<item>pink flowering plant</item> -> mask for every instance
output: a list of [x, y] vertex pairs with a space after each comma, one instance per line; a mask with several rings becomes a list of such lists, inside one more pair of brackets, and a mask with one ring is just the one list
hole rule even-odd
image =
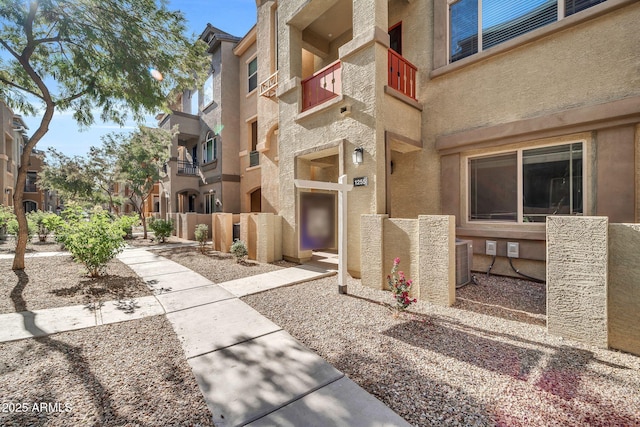
[[390, 275], [386, 276], [390, 289], [394, 296], [396, 303], [395, 307], [398, 312], [406, 310], [411, 304], [416, 302], [418, 300], [409, 298], [410, 289], [412, 284], [412, 280], [406, 278], [402, 271], [398, 271], [400, 260], [397, 256], [394, 260], [393, 267]]

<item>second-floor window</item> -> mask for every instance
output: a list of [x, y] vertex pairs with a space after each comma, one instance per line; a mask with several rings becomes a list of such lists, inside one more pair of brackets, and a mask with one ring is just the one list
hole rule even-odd
[[251, 92], [257, 88], [257, 58], [253, 58], [247, 65], [248, 69], [248, 92]]
[[453, 62], [487, 49], [504, 42], [603, 2], [607, 0], [457, 0], [449, 3], [449, 62]]
[[198, 115], [199, 111], [199, 95], [197, 90], [192, 90], [190, 96], [190, 114], [194, 115]]
[[212, 103], [214, 99], [213, 86], [213, 74], [211, 74], [206, 80], [203, 86], [203, 109], [207, 106]]
[[36, 184], [37, 178], [37, 172], [27, 172], [27, 174], [24, 191], [27, 192], [36, 192], [37, 190]]
[[211, 162], [217, 159], [217, 137], [214, 137], [212, 133], [208, 132], [205, 140], [202, 144], [202, 162], [203, 164]]

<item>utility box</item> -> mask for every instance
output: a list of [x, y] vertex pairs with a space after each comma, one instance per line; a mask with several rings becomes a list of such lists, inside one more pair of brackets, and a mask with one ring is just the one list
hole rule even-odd
[[486, 247], [485, 251], [486, 255], [490, 255], [495, 256], [497, 255], [497, 242], [495, 241], [486, 240]]
[[510, 258], [519, 258], [519, 243], [517, 242], [508, 242], [507, 245], [507, 256]]

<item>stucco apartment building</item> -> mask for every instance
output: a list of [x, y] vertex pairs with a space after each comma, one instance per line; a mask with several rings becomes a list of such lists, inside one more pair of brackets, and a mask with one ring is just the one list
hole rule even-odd
[[[209, 43], [212, 56], [212, 76], [196, 94], [186, 92], [172, 114], [162, 119], [163, 128], [180, 123], [180, 134], [175, 140], [161, 204], [163, 212], [272, 212], [283, 216], [283, 256], [296, 261], [312, 256], [302, 218], [309, 210], [309, 193], [324, 193], [295, 188], [294, 179], [336, 182], [341, 175], [357, 185], [348, 195], [348, 271], [357, 278], [370, 261], [361, 259], [361, 214], [384, 214], [394, 218], [415, 218], [419, 215], [446, 214], [456, 217], [456, 236], [474, 243], [473, 269], [486, 270], [494, 258], [486, 253], [487, 241], [494, 242], [497, 256], [492, 272], [514, 274], [507, 260], [507, 242], [518, 243], [517, 268], [531, 276], [545, 278], [546, 241], [545, 222], [547, 215], [605, 215], [613, 222], [637, 222], [640, 213], [640, 35], [635, 27], [640, 17], [640, 2], [628, 0], [535, 0], [513, 4], [464, 0], [257, 0], [257, 24], [241, 40], [209, 26], [202, 36]], [[333, 226], [337, 212], [336, 194], [326, 196], [333, 210]], [[217, 157], [206, 167], [210, 139]]]
[[[209, 25], [199, 37], [210, 45], [211, 67], [203, 87], [182, 93], [172, 108], [172, 114], [159, 116], [159, 126], [167, 130], [178, 124], [179, 132], [172, 143], [171, 156], [166, 168], [167, 175], [162, 182], [159, 200], [161, 217], [167, 213], [262, 212], [278, 213], [278, 148], [277, 144], [278, 122], [278, 102], [274, 92], [277, 84], [276, 25], [276, 2], [269, 2], [269, 6], [261, 8], [257, 24], [241, 39]], [[271, 87], [258, 79], [259, 75], [272, 76]], [[264, 204], [263, 187], [268, 196]], [[262, 178], [265, 169], [267, 179]]]
[[241, 208], [239, 194], [240, 180], [238, 156], [239, 149], [238, 120], [239, 99], [238, 92], [238, 61], [232, 50], [240, 39], [209, 25], [199, 37], [209, 44], [211, 64], [204, 86], [183, 92], [172, 107], [172, 114], [159, 116], [159, 127], [169, 130], [177, 125], [180, 131], [174, 138], [171, 148], [170, 159], [166, 166], [166, 176], [161, 185], [160, 210], [162, 217], [166, 213], [184, 213], [188, 212], [209, 213], [225, 211], [236, 212]]
[[[0, 100], [0, 188], [2, 192], [1, 204], [7, 206], [13, 206], [13, 198], [18, 171], [21, 164], [21, 155], [27, 136], [27, 127], [20, 115], [15, 114], [4, 102]], [[46, 211], [55, 210], [58, 202], [54, 193], [41, 189], [36, 185], [37, 179], [45, 160], [44, 152], [34, 149], [30, 155], [23, 198], [23, 202], [26, 212], [34, 210], [41, 210]]]
[[[279, 146], [280, 156], [278, 164], [279, 194], [263, 192], [264, 203], [277, 205], [283, 220], [283, 254], [290, 259], [305, 259], [311, 255], [301, 244], [301, 195], [306, 191], [294, 188], [294, 178], [336, 182], [342, 174], [359, 184], [348, 195], [348, 271], [356, 277], [368, 260], [361, 260], [360, 214], [385, 214], [398, 218], [414, 218], [422, 214], [455, 214], [457, 237], [474, 241], [474, 269], [485, 270], [493, 259], [485, 254], [486, 240], [495, 241], [498, 257], [493, 272], [512, 274], [507, 259], [507, 242], [519, 243], [518, 269], [536, 277], [545, 278], [545, 220], [547, 215], [606, 215], [613, 222], [636, 222], [640, 214], [640, 149], [640, 33], [636, 30], [640, 17], [640, 2], [625, 0], [546, 0], [518, 2], [517, 6], [471, 0], [293, 0], [280, 2], [277, 9]], [[260, 16], [274, 3], [257, 1]], [[356, 164], [351, 159], [362, 154], [362, 161]]]

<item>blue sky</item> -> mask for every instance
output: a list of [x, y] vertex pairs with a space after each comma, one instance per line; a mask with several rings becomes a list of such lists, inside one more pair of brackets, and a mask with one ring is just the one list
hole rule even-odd
[[[171, 9], [177, 9], [183, 12], [188, 22], [189, 33], [198, 36], [209, 23], [230, 34], [242, 37], [256, 23], [256, 0], [170, 0], [169, 4]], [[45, 150], [49, 147], [53, 147], [69, 156], [78, 155], [82, 156], [86, 154], [90, 146], [97, 146], [101, 144], [100, 137], [111, 132], [123, 132], [130, 131], [136, 128], [136, 124], [132, 121], [122, 128], [112, 123], [104, 123], [98, 122], [88, 130], [81, 131], [72, 116], [72, 112], [55, 113], [49, 131], [37, 145], [38, 149]], [[25, 117], [24, 118], [31, 134], [36, 130], [40, 122], [40, 117]], [[146, 125], [153, 126], [157, 124], [151, 115]]]

